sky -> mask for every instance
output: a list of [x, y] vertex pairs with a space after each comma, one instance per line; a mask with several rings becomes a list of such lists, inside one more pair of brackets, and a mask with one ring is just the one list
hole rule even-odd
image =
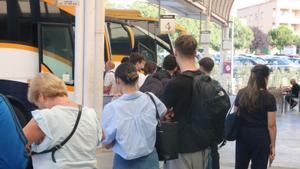
[[[233, 3], [232, 13], [235, 17], [237, 9], [249, 6], [260, 3], [264, 2], [264, 0], [235, 0], [234, 5]], [[121, 4], [128, 5], [136, 1], [147, 1], [145, 0], [107, 0], [107, 1], [115, 3], [119, 3]]]

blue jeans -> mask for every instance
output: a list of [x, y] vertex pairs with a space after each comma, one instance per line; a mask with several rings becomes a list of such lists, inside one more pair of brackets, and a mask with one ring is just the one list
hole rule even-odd
[[153, 152], [146, 156], [131, 160], [126, 160], [117, 154], [116, 153], [114, 159], [113, 164], [113, 169], [159, 169], [159, 161], [158, 156], [156, 150], [153, 151]]

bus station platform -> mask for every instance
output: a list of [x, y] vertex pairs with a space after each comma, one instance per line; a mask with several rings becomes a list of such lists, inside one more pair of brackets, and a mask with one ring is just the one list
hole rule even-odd
[[[300, 139], [300, 112], [297, 110], [293, 110], [282, 115], [279, 111], [277, 114], [277, 129], [276, 152], [276, 158], [272, 165], [272, 169], [300, 169], [300, 159], [299, 161], [300, 153], [300, 145], [299, 147]], [[235, 142], [228, 142], [224, 147], [220, 149], [219, 154], [220, 152], [220, 159], [221, 169], [234, 169], [235, 153]], [[112, 169], [113, 154], [110, 150], [106, 150], [102, 149], [99, 149], [97, 154], [98, 164], [98, 169]]]

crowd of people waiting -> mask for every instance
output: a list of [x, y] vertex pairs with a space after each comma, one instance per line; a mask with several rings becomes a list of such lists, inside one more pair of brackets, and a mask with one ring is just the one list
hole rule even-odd
[[[32, 112], [33, 118], [23, 129], [28, 141], [27, 150], [38, 153], [32, 156], [33, 168], [81, 168], [96, 168], [96, 148], [101, 142], [104, 147], [112, 150], [115, 154], [113, 165], [113, 169], [159, 169], [159, 161], [155, 146], [157, 121], [155, 116], [157, 107], [161, 121], [171, 120], [179, 122], [179, 154], [178, 159], [170, 160], [164, 163], [164, 169], [219, 169], [219, 156], [210, 162], [212, 147], [201, 147], [197, 142], [197, 133], [185, 126], [192, 105], [193, 91], [193, 79], [182, 72], [189, 72], [193, 74], [204, 74], [209, 77], [214, 65], [213, 59], [205, 58], [199, 61], [199, 69], [195, 60], [197, 45], [195, 38], [187, 35], [178, 38], [175, 43], [175, 56], [171, 55], [166, 56], [160, 69], [152, 62], [146, 62], [143, 56], [138, 53], [132, 53], [129, 58], [124, 58], [114, 72], [115, 64], [107, 61], [104, 82], [104, 94], [117, 96], [112, 101], [105, 105], [102, 115], [102, 123], [98, 122], [96, 113], [93, 109], [77, 104], [68, 98], [66, 87], [63, 81], [51, 74], [47, 73], [40, 74], [31, 80], [28, 95], [29, 100], [36, 105], [39, 109]], [[251, 169], [266, 169], [269, 160], [270, 164], [275, 158], [276, 138], [276, 102], [274, 96], [268, 92], [267, 87], [270, 71], [268, 67], [263, 65], [257, 65], [252, 69], [247, 86], [239, 91], [234, 103], [234, 108], [240, 118], [240, 128], [236, 142], [236, 169], [247, 169], [251, 160]], [[64, 145], [60, 144], [70, 135], [75, 124], [77, 128], [70, 140]], [[62, 145], [53, 153], [38, 154], [58, 145]], [[152, 102], [148, 94], [154, 98], [156, 106]], [[290, 100], [292, 107], [296, 104]]]

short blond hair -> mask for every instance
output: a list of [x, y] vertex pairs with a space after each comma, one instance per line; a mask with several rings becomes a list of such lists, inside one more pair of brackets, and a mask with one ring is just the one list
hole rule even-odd
[[46, 97], [58, 97], [67, 96], [67, 88], [64, 82], [65, 81], [63, 81], [54, 75], [50, 73], [40, 73], [40, 74], [36, 76], [32, 79], [30, 80], [28, 92], [28, 100], [32, 103], [36, 103], [38, 100], [40, 95], [42, 95]]

